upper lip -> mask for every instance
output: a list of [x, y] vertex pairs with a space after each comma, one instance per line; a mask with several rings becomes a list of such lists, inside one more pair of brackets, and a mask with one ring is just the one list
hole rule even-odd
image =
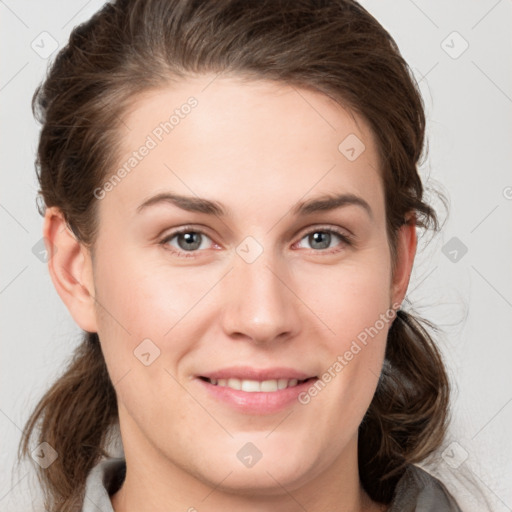
[[230, 367], [202, 374], [198, 376], [210, 379], [223, 379], [236, 378], [242, 380], [250, 380], [261, 381], [279, 379], [290, 379], [305, 380], [316, 376], [309, 374], [291, 368], [283, 367], [277, 367], [261, 369], [250, 367], [238, 366], [236, 367]]

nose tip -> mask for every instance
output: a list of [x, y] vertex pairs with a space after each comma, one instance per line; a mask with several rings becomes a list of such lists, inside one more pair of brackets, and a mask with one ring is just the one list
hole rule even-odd
[[287, 286], [285, 281], [289, 278], [289, 274], [284, 268], [277, 268], [263, 259], [259, 259], [249, 264], [244, 261], [238, 261], [226, 282], [224, 291], [227, 297], [223, 314], [223, 327], [227, 335], [232, 337], [243, 338], [259, 344], [285, 339], [294, 336], [299, 329], [300, 321], [297, 311], [297, 302]]

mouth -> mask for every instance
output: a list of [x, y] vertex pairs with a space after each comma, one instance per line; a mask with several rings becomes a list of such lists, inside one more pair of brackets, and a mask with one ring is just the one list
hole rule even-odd
[[230, 408], [244, 414], [266, 415], [278, 412], [297, 404], [298, 396], [309, 388], [319, 378], [310, 374], [286, 367], [259, 369], [251, 367], [232, 367], [206, 374], [196, 376], [196, 380], [208, 397], [219, 403], [225, 404]]
[[223, 378], [219, 379], [204, 377], [200, 377], [200, 379], [214, 386], [226, 387], [235, 390], [250, 393], [260, 392], [271, 393], [290, 388], [299, 386], [309, 381], [313, 381], [317, 377], [312, 377], [304, 379], [298, 379], [294, 378], [290, 379], [285, 378], [262, 380], [256, 380], [233, 378]]

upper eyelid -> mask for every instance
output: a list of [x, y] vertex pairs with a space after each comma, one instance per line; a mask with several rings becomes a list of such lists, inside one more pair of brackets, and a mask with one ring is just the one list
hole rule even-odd
[[347, 228], [337, 227], [331, 225], [323, 224], [325, 225], [319, 224], [315, 224], [317, 225], [312, 225], [304, 228], [299, 232], [303, 237], [313, 232], [320, 231], [334, 232], [335, 234], [344, 235], [348, 237], [353, 237], [354, 235]]

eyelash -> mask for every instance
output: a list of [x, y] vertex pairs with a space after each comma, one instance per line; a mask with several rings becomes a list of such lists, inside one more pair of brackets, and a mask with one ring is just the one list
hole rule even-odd
[[[169, 234], [158, 243], [166, 249], [170, 251], [175, 255], [179, 257], [195, 257], [195, 253], [199, 252], [199, 250], [191, 251], [180, 251], [175, 248], [168, 245], [168, 242], [178, 235], [186, 233], [195, 233], [203, 235], [210, 238], [204, 231], [196, 228], [186, 226], [176, 230]], [[299, 242], [309, 235], [319, 232], [333, 234], [339, 237], [342, 243], [350, 247], [354, 245], [353, 236], [331, 227], [323, 227], [321, 226], [306, 232], [300, 237]], [[320, 254], [332, 254], [340, 251], [342, 249], [336, 248], [332, 249], [326, 249], [320, 250], [310, 249], [313, 251]]]

